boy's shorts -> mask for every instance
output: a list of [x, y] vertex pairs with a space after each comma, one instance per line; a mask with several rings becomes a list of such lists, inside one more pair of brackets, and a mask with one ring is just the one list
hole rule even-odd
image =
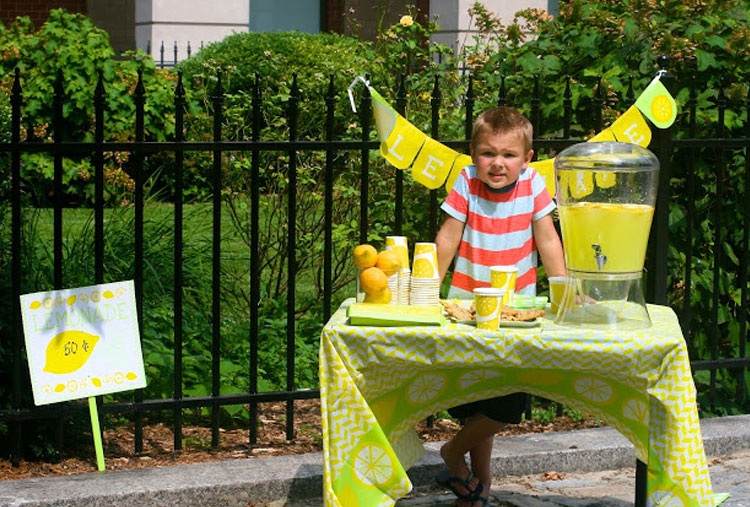
[[509, 395], [476, 401], [450, 408], [448, 411], [451, 416], [462, 421], [476, 413], [480, 413], [493, 420], [504, 423], [512, 424], [516, 424], [520, 422], [526, 406], [526, 393], [514, 393]]

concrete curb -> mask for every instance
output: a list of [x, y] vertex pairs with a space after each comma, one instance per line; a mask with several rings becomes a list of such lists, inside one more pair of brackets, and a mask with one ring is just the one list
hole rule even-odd
[[[114, 505], [165, 506], [247, 506], [249, 502], [272, 501], [321, 497], [322, 486], [322, 452], [300, 455], [236, 460], [208, 463], [31, 479], [0, 481], [0, 506], [110, 507]], [[569, 472], [592, 472], [634, 466], [635, 460], [631, 444], [613, 428], [607, 428], [511, 436], [496, 439], [493, 454], [493, 473], [497, 477], [536, 474], [548, 471]], [[701, 420], [704, 445], [707, 455], [715, 456], [750, 448], [750, 415]], [[432, 484], [435, 474], [444, 467], [438, 452], [441, 443], [427, 443], [425, 456], [408, 473], [416, 487]]]

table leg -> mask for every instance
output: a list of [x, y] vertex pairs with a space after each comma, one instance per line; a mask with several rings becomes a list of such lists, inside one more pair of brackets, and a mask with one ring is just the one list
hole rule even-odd
[[648, 469], [646, 464], [639, 460], [636, 460], [635, 485], [635, 501], [634, 503], [635, 507], [646, 507], [647, 503], [647, 487]]

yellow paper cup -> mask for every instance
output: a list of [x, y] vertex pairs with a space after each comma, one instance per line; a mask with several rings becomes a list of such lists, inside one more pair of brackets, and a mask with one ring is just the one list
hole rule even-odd
[[562, 300], [567, 278], [563, 276], [548, 277], [550, 292], [550, 302], [551, 312], [556, 315], [560, 304]]
[[414, 262], [412, 268], [412, 278], [439, 278], [436, 243], [429, 243], [423, 242], [415, 244]]
[[503, 304], [510, 305], [512, 301], [515, 290], [518, 271], [517, 266], [505, 265], [498, 265], [490, 267], [491, 287], [504, 290]]
[[408, 268], [410, 264], [408, 249], [408, 242], [406, 236], [386, 236], [385, 243], [386, 248], [390, 247], [398, 255], [401, 260], [401, 264], [402, 268]]
[[486, 288], [474, 288], [474, 293], [476, 312], [476, 318], [477, 328], [480, 329], [496, 331], [498, 329], [501, 316], [501, 306], [505, 291], [501, 289], [484, 287]]

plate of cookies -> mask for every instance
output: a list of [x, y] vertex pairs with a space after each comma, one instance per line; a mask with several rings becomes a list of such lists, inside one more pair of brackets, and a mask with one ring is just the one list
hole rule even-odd
[[[499, 323], [499, 327], [520, 327], [525, 328], [538, 326], [541, 322], [541, 317], [545, 315], [545, 311], [541, 309], [531, 308], [516, 308], [503, 304], [501, 321]], [[441, 300], [445, 315], [455, 323], [476, 326], [476, 311], [473, 300], [451, 299], [453, 300]]]

